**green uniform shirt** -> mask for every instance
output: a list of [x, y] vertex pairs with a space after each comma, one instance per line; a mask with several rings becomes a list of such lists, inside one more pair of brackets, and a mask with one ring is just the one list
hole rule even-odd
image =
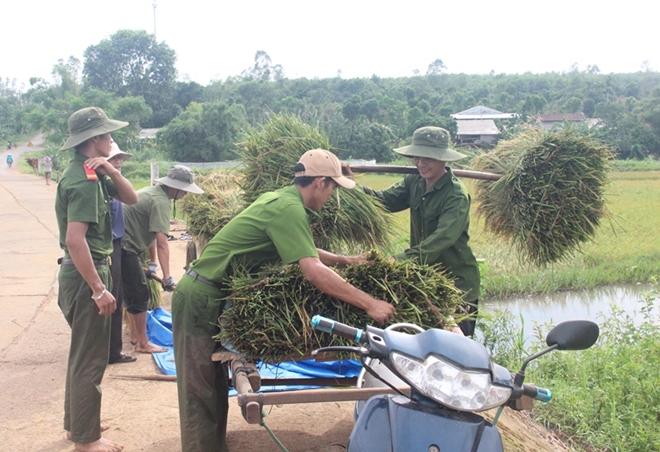
[[204, 248], [199, 258], [191, 264], [191, 268], [204, 277], [219, 282], [226, 282], [236, 269], [244, 269], [251, 272], [268, 263], [282, 262], [286, 264], [297, 262], [304, 257], [318, 257], [301, 193], [296, 186], [292, 186], [263, 194], [256, 201], [225, 225]]
[[165, 186], [157, 185], [143, 188], [137, 191], [138, 201], [135, 205], [124, 205], [125, 234], [122, 240], [122, 249], [138, 254], [148, 249], [154, 243], [157, 231], [164, 234], [169, 234], [171, 205]]
[[[58, 223], [60, 247], [65, 251], [65, 256], [70, 257], [66, 244], [66, 235], [69, 222], [78, 222], [89, 223], [85, 238], [89, 246], [92, 258], [97, 259], [105, 258], [113, 252], [111, 222], [109, 204], [110, 198], [118, 193], [113, 181], [105, 176], [99, 175], [97, 180], [89, 180], [83, 165], [89, 157], [76, 152], [73, 159], [64, 171], [62, 177], [57, 186], [55, 206], [56, 218]], [[92, 172], [92, 177], [96, 174]]]
[[426, 191], [426, 182], [419, 174], [409, 175], [386, 190], [375, 191], [364, 186], [365, 192], [380, 200], [390, 212], [396, 212], [410, 208], [410, 248], [395, 257], [400, 260], [414, 258], [424, 264], [441, 264], [456, 278], [455, 286], [467, 293], [465, 301], [470, 302], [479, 298], [480, 282], [478, 264], [468, 244], [470, 197], [464, 185], [452, 174], [451, 169], [447, 167], [447, 173], [436, 182], [430, 189]]

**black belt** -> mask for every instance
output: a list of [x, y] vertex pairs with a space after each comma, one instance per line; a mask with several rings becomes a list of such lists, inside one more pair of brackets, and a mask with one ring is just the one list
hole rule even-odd
[[[56, 261], [61, 265], [74, 265], [73, 259], [69, 258], [60, 258]], [[109, 258], [105, 258], [103, 259], [92, 259], [93, 263], [96, 265], [108, 265], [109, 263]]]
[[199, 281], [215, 288], [219, 290], [223, 290], [224, 288], [223, 284], [206, 278], [191, 269], [190, 269], [186, 271], [186, 275], [187, 275]]

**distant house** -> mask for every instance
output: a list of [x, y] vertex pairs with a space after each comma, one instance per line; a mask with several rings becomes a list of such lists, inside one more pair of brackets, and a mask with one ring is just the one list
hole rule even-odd
[[159, 128], [145, 128], [140, 130], [139, 137], [143, 139], [148, 138], [155, 138], [155, 134], [161, 129]]
[[458, 130], [456, 138], [458, 146], [469, 146], [488, 147], [496, 144], [500, 135], [500, 131], [495, 123], [495, 120], [507, 120], [519, 116], [515, 113], [504, 113], [488, 107], [482, 106], [477, 106], [450, 116], [457, 121], [457, 126]]
[[453, 119], [460, 120], [471, 120], [492, 119], [490, 120], [499, 119], [509, 119], [519, 116], [515, 113], [504, 113], [494, 109], [488, 107], [482, 106], [477, 106], [467, 110], [451, 115], [450, 115]]
[[485, 147], [492, 146], [496, 144], [500, 134], [499, 130], [492, 119], [478, 119], [474, 120], [457, 120], [457, 130], [456, 141], [459, 146], [472, 146]]
[[546, 130], [561, 128], [565, 122], [576, 124], [583, 123], [590, 127], [594, 125], [582, 112], [577, 113], [569, 113], [547, 114], [539, 114], [537, 118], [540, 127]]

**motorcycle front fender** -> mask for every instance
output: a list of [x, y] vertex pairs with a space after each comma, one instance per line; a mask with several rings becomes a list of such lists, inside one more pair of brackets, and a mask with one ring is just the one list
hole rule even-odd
[[482, 417], [473, 413], [459, 412], [446, 409], [440, 406], [426, 406], [399, 395], [378, 395], [369, 399], [361, 410], [351, 433], [347, 448], [347, 452], [396, 452], [429, 451], [434, 445], [439, 451], [464, 452], [503, 452], [503, 447], [499, 431]]

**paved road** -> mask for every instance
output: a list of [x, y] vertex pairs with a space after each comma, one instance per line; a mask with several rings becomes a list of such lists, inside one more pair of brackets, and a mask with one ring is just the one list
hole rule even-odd
[[[0, 360], [4, 356], [5, 352], [24, 334], [29, 330], [35, 317], [44, 307], [52, 296], [57, 273], [56, 260], [61, 254], [58, 242], [58, 234], [54, 211], [55, 184], [47, 186], [43, 177], [19, 173], [17, 167], [22, 153], [28, 150], [27, 145], [11, 150], [15, 163], [10, 170], [5, 163], [7, 151], [2, 152], [0, 164], [0, 230], [3, 235], [0, 248], [0, 304], [2, 311], [0, 318]], [[35, 150], [43, 141], [35, 139]]]

